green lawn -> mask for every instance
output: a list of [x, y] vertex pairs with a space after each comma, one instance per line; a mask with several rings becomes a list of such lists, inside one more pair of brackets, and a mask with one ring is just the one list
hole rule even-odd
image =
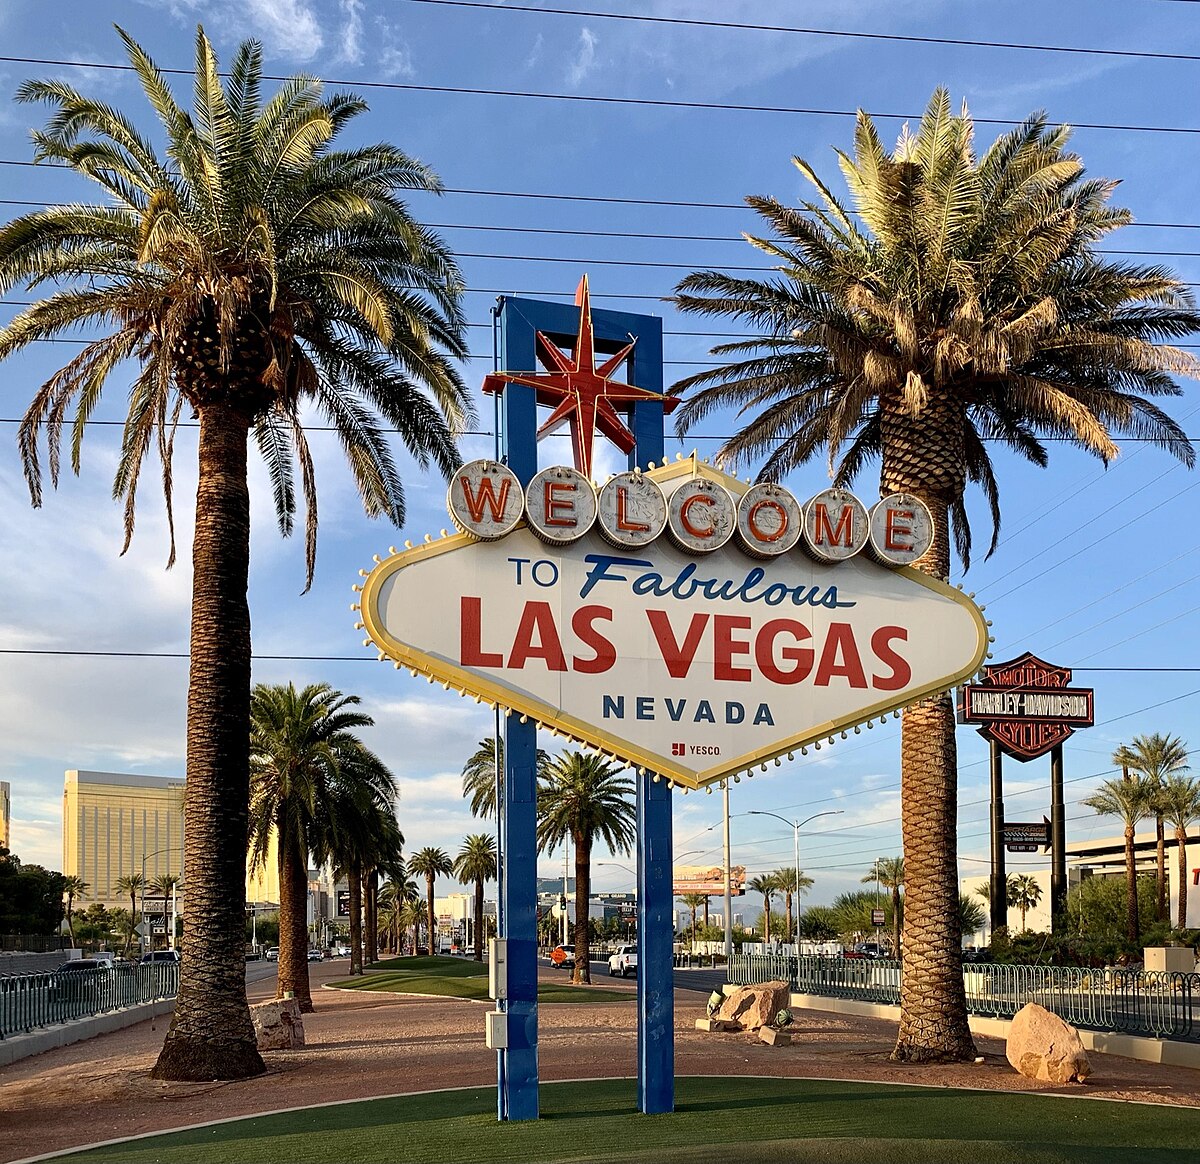
[[542, 1085], [540, 1121], [497, 1125], [493, 1087], [367, 1101], [248, 1119], [71, 1155], [63, 1159], [121, 1164], [295, 1164], [420, 1162], [430, 1164], [489, 1164], [493, 1162], [712, 1162], [865, 1164], [1068, 1164], [1193, 1164], [1200, 1139], [1200, 1110], [1004, 1093], [805, 1080], [684, 1078], [677, 1081], [676, 1113], [648, 1118], [635, 1112], [635, 1083], [627, 1080]]
[[[434, 956], [390, 959], [376, 963], [365, 976], [335, 981], [327, 984], [333, 988], [433, 995], [486, 1001], [488, 984], [486, 964], [469, 959]], [[538, 995], [539, 1003], [634, 1001], [634, 995], [627, 991], [571, 986], [564, 976], [564, 982], [540, 983]]]

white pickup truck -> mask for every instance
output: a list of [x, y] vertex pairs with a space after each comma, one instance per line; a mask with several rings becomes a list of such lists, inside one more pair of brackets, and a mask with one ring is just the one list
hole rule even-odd
[[631, 974], [636, 974], [637, 964], [637, 947], [633, 945], [626, 945], [618, 948], [617, 952], [610, 956], [608, 962], [609, 976], [619, 975], [624, 978]]

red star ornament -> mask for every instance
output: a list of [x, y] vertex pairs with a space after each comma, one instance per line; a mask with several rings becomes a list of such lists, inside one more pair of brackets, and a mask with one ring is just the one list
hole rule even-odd
[[554, 409], [537, 433], [538, 441], [565, 423], [570, 424], [575, 468], [590, 480], [592, 476], [593, 446], [597, 430], [627, 455], [635, 448], [636, 440], [613, 406], [643, 401], [659, 402], [668, 415], [680, 400], [612, 379], [613, 373], [627, 360], [637, 341], [630, 342], [597, 367], [588, 280], [586, 273], [578, 285], [574, 302], [580, 309], [580, 322], [572, 356], [568, 356], [543, 331], [535, 332], [536, 355], [546, 372], [498, 372], [484, 377], [483, 392], [500, 393], [507, 382], [535, 388], [537, 403]]

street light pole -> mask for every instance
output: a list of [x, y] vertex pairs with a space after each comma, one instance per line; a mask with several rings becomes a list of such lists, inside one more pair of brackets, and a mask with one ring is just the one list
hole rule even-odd
[[797, 960], [800, 953], [800, 877], [799, 854], [799, 829], [809, 822], [823, 816], [842, 814], [844, 810], [829, 810], [815, 814], [801, 821], [791, 821], [775, 813], [763, 810], [749, 810], [747, 815], [765, 815], [778, 820], [793, 828], [794, 836], [794, 936]]
[[[145, 926], [145, 896], [147, 861], [151, 858], [179, 849], [181, 846], [169, 846], [153, 852], [144, 854], [141, 861], [140, 905], [141, 919], [141, 924]], [[142, 954], [146, 952], [148, 935], [142, 933], [140, 943]], [[170, 946], [174, 947], [174, 916], [172, 916], [172, 925]], [[174, 899], [174, 885], [172, 894]], [[164, 900], [164, 914], [165, 912], [165, 898]]]
[[730, 803], [729, 780], [723, 781], [723, 806], [724, 810], [723, 833], [724, 867], [724, 929], [725, 963], [728, 974], [731, 964], [733, 943], [732, 936], [731, 848], [730, 835]]

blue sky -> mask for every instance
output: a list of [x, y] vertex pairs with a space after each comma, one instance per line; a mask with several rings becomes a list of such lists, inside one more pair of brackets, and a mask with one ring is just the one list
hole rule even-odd
[[[1018, 120], [1037, 108], [1067, 124], [1158, 128], [1080, 128], [1073, 139], [1091, 173], [1122, 180], [1116, 198], [1141, 224], [1112, 237], [1108, 247], [1160, 257], [1184, 279], [1200, 281], [1195, 172], [1200, 129], [1192, 103], [1200, 62], [673, 25], [390, 0], [125, 0], [103, 3], [4, 1], [0, 13], [4, 57], [83, 62], [82, 67], [0, 60], [0, 191], [6, 216], [31, 204], [91, 197], [83, 183], [59, 171], [32, 167], [28, 134], [41, 112], [10, 100], [24, 78], [59, 76], [149, 122], [148, 109], [128, 73], [98, 66], [124, 63], [112, 23], [122, 24], [166, 68], [190, 70], [195, 23], [202, 20], [225, 60], [245, 35], [263, 40], [268, 73], [311, 72], [360, 90], [372, 107], [354, 126], [361, 140], [391, 139], [437, 169], [450, 192], [411, 202], [462, 257], [474, 354], [464, 373], [475, 389], [490, 366], [489, 310], [499, 292], [565, 298], [588, 271], [595, 305], [664, 315], [668, 381], [702, 367], [711, 338], [660, 300], [689, 269], [764, 264], [738, 233], [757, 228], [743, 195], [802, 196], [791, 155], [803, 155], [839, 190], [833, 146], [849, 147], [854, 108], [874, 111], [889, 141], [942, 84], [979, 119]], [[1173, 732], [1200, 745], [1200, 679], [1195, 656], [1200, 555], [1193, 519], [1200, 478], [1151, 448], [1127, 443], [1111, 468], [1057, 446], [1047, 471], [998, 457], [1005, 525], [999, 550], [961, 579], [988, 607], [1000, 660], [1028, 649], [1075, 670], [1076, 685], [1096, 687], [1097, 724], [1066, 747], [1068, 841], [1115, 832], [1078, 803], [1110, 769], [1112, 747], [1140, 732]], [[361, 695], [377, 722], [370, 740], [398, 774], [407, 847], [457, 846], [475, 825], [458, 794], [461, 762], [491, 729], [489, 713], [367, 659], [352, 624], [350, 587], [373, 554], [446, 525], [443, 482], [408, 469], [410, 524], [398, 531], [364, 519], [331, 441], [315, 436], [321, 521], [316, 585], [303, 598], [303, 543], [278, 537], [261, 473], [255, 472], [251, 600], [256, 654], [256, 680], [324, 681]], [[109, 496], [119, 428], [96, 427], [85, 442], [83, 471], [32, 511], [16, 458], [16, 423], [35, 389], [73, 350], [64, 344], [43, 345], [0, 368], [0, 647], [10, 651], [184, 652], [187, 644], [194, 436], [176, 442], [180, 564], [166, 573], [165, 519], [148, 473], [133, 548], [120, 558], [121, 511]], [[13, 783], [14, 847], [23, 859], [59, 866], [62, 771], [86, 767], [176, 775], [183, 771], [185, 660], [7, 653], [0, 664], [0, 777]], [[794, 818], [841, 808], [802, 833], [801, 865], [814, 876], [818, 903], [855, 886], [877, 855], [899, 854], [898, 723], [735, 786], [734, 860], [756, 871], [791, 863], [792, 830], [740, 813], [763, 808]], [[1192, 4], [1153, 0], [1119, 3], [786, 3], [769, 6], [771, 23], [850, 32], [1200, 55], [1200, 10]], [[987, 748], [971, 728], [960, 729], [962, 875], [987, 874]], [[690, 863], [720, 860], [720, 796], [691, 795], [675, 803], [676, 848]], [[739, 0], [608, 2], [605, 12], [761, 24], [766, 6]], [[1037, 819], [1049, 809], [1048, 762], [1007, 766], [1008, 818]], [[731, 420], [716, 416], [672, 450], [712, 452]], [[1195, 384], [1166, 406], [1192, 435], [1200, 434]], [[624, 99], [608, 103], [445, 91], [499, 90]], [[819, 463], [787, 481], [799, 496], [812, 495], [825, 481]], [[489, 407], [462, 449], [467, 457], [490, 450]], [[630, 875], [614, 865], [596, 869], [599, 888], [629, 889]], [[119, 419], [125, 384], [113, 382], [99, 417]], [[543, 464], [568, 460], [566, 442], [543, 446]], [[976, 136], [985, 146], [1004, 126], [980, 123]], [[977, 543], [986, 543], [986, 519], [977, 505]], [[1012, 868], [1039, 867], [1040, 858], [1009, 858]]]

